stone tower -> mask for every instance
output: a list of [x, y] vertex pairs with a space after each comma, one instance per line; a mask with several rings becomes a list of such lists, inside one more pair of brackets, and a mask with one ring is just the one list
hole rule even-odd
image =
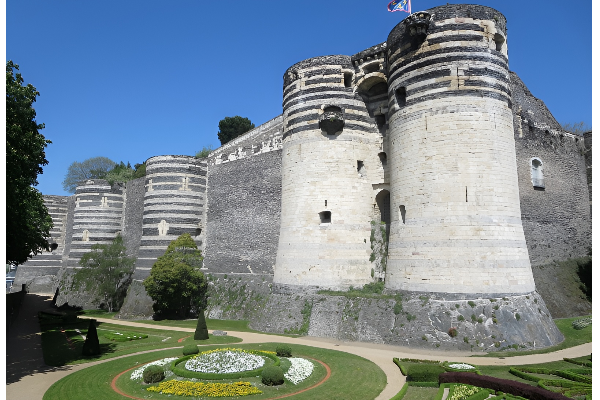
[[535, 290], [521, 219], [509, 81], [505, 17], [497, 11], [488, 7], [473, 5], [447, 5], [412, 14], [392, 30], [387, 41], [389, 96], [391, 203], [392, 217], [386, 287], [391, 289], [476, 295], [487, 294], [504, 295], [529, 293]]
[[306, 60], [289, 67], [284, 76], [281, 227], [274, 276], [274, 284], [308, 287], [347, 288], [352, 285], [361, 286], [372, 281], [369, 240], [372, 216], [373, 180], [382, 173], [378, 156], [381, 145], [381, 135], [375, 122], [360, 95], [354, 91], [355, 71], [349, 56], [325, 56]]

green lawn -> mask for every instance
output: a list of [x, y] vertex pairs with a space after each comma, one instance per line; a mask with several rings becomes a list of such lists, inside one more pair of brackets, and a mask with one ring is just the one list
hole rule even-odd
[[[241, 342], [240, 338], [229, 336], [215, 336], [209, 335], [209, 339], [204, 341], [194, 341], [191, 332], [164, 331], [156, 329], [137, 328], [97, 322], [97, 330], [102, 353], [98, 356], [92, 357], [85, 357], [81, 355], [84, 338], [80, 335], [86, 335], [90, 320], [79, 320], [75, 323], [42, 325], [42, 349], [45, 363], [50, 366], [61, 366], [67, 364], [77, 364], [116, 357], [122, 355], [159, 348], [180, 347], [191, 342], [201, 345], [232, 343]], [[110, 340], [103, 334], [112, 332], [127, 333], [139, 333], [148, 335], [148, 338], [122, 342]], [[76, 331], [78, 328], [81, 334]], [[183, 342], [178, 341], [183, 338]]]
[[542, 354], [556, 351], [580, 345], [586, 343], [592, 342], [592, 324], [580, 330], [576, 330], [572, 325], [572, 321], [573, 321], [584, 317], [576, 317], [572, 318], [556, 319], [554, 321], [558, 328], [563, 334], [565, 336], [565, 340], [558, 345], [538, 350], [516, 351], [491, 352], [484, 355], [473, 355], [473, 357], [509, 357], [534, 354]]
[[430, 400], [434, 398], [440, 389], [438, 388], [414, 387], [409, 386], [407, 391], [402, 400]]
[[[294, 356], [305, 356], [315, 358], [324, 362], [332, 369], [331, 378], [319, 387], [294, 396], [295, 400], [357, 399], [366, 400], [374, 399], [384, 389], [386, 382], [385, 374], [377, 365], [363, 358], [347, 353], [299, 345], [290, 345]], [[76, 372], [56, 382], [44, 395], [43, 400], [87, 400], [94, 398], [110, 400], [123, 399], [110, 388], [110, 383], [117, 374], [132, 367], [161, 358], [181, 355], [181, 350], [166, 350], [133, 356], [111, 361]], [[325, 376], [325, 368], [317, 364], [312, 376], [297, 386], [289, 383], [275, 387], [265, 387], [257, 378], [243, 379], [256, 385], [264, 393], [248, 397], [253, 400], [266, 399], [288, 393], [292, 393], [317, 383]], [[175, 397], [145, 391], [142, 385], [130, 380], [129, 374], [125, 374], [117, 380], [117, 386], [127, 394], [151, 399], [171, 399]], [[236, 347], [263, 350], [274, 350], [278, 343], [265, 343], [261, 344], [236, 345]]]
[[[215, 330], [247, 332], [259, 332], [249, 328], [248, 325], [249, 321], [245, 320], [224, 320], [210, 319], [206, 319], [207, 326], [209, 330]], [[197, 319], [177, 320], [172, 320], [166, 319], [157, 321], [151, 320], [136, 320], [135, 322], [153, 325], [188, 328], [195, 329], [197, 324]]]
[[113, 318], [119, 312], [109, 312], [105, 310], [102, 310], [95, 309], [91, 310], [82, 310], [79, 314], [79, 315], [83, 315], [91, 317], [106, 318]]

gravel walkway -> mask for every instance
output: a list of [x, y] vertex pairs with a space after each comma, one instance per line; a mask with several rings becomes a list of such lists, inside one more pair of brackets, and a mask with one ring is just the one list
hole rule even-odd
[[[414, 358], [434, 360], [449, 360], [479, 365], [518, 365], [540, 363], [561, 360], [565, 357], [573, 358], [592, 354], [592, 343], [585, 344], [551, 353], [503, 358], [468, 357], [473, 353], [441, 351], [431, 351], [388, 345], [357, 342], [346, 342], [326, 338], [304, 337], [293, 338], [256, 333], [228, 331], [230, 335], [242, 338], [244, 343], [279, 342], [305, 345], [347, 352], [369, 359], [380, 367], [387, 376], [388, 385], [376, 400], [387, 400], [394, 396], [401, 388], [405, 381], [398, 368], [392, 361], [393, 357], [404, 358]], [[55, 382], [69, 374], [87, 367], [114, 359], [58, 368], [44, 366], [36, 311], [49, 307], [50, 299], [44, 296], [28, 294], [21, 309], [19, 319], [9, 330], [7, 345], [7, 399], [12, 400], [26, 399], [31, 400], [41, 400], [46, 390]], [[113, 319], [94, 318], [100, 322], [129, 326], [188, 332], [194, 332], [194, 329], [153, 325]], [[133, 356], [130, 354], [122, 357]]]

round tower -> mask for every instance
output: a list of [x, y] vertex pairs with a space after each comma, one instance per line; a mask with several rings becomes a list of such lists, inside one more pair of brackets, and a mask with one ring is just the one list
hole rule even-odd
[[415, 291], [469, 294], [520, 294], [534, 291], [535, 287], [521, 221], [506, 40], [506, 18], [493, 8], [475, 5], [446, 5], [415, 13], [405, 19], [391, 31], [387, 42], [389, 97], [391, 212], [392, 216], [386, 284], [387, 288]]
[[201, 249], [202, 243], [204, 220], [203, 216], [206, 186], [206, 162], [190, 156], [181, 156], [167, 155], [151, 157], [146, 162], [145, 194], [143, 208], [142, 237], [134, 275], [134, 279], [143, 280], [149, 275], [152, 266], [158, 257], [164, 254], [169, 244], [183, 233], [189, 233]]
[[370, 116], [363, 99], [354, 89], [354, 69], [349, 56], [336, 55], [313, 58], [298, 63], [289, 68], [284, 75], [283, 100], [282, 197], [280, 235], [273, 282], [279, 285], [343, 289], [352, 286], [361, 286], [372, 281], [370, 239], [374, 199], [372, 177], [382, 175], [378, 154], [381, 144], [381, 135], [375, 122]]
[[111, 187], [108, 181], [101, 179], [89, 179], [83, 185], [77, 186], [75, 196], [75, 208], [73, 214], [72, 239], [66, 267], [77, 267], [79, 261], [83, 254], [91, 251], [92, 244], [109, 244], [121, 231], [123, 204], [122, 188], [115, 186]]

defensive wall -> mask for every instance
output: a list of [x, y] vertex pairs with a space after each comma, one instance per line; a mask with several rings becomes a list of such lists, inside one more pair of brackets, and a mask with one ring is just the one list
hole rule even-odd
[[[498, 11], [482, 6], [448, 5], [418, 13], [394, 27], [387, 41], [353, 55], [316, 57], [296, 63], [284, 73], [282, 114], [211, 152], [204, 161], [188, 156], [156, 156], [147, 160], [147, 176], [112, 188], [106, 181], [94, 180], [81, 185], [73, 197], [44, 196], [55, 225], [51, 233], [53, 247], [18, 267], [15, 287], [28, 282], [33, 291], [52, 292], [61, 285], [58, 304], [97, 306], [87, 293], [71, 292], [64, 283], [82, 255], [94, 243], [106, 243], [120, 232], [131, 255], [137, 258], [134, 276], [120, 314], [121, 318], [151, 317], [151, 303], [141, 284], [154, 261], [180, 233], [191, 233], [205, 257], [202, 271], [209, 277], [210, 293], [208, 312], [211, 318], [247, 318], [255, 329], [270, 332], [293, 332], [346, 339], [447, 348], [470, 348], [446, 338], [449, 327], [457, 327], [483, 349], [519, 344], [528, 347], [548, 346], [562, 339], [533, 281], [548, 277], [538, 267], [553, 261], [587, 255], [591, 245], [591, 132], [582, 137], [564, 131], [541, 100], [534, 97], [515, 73], [508, 70], [506, 20]], [[342, 289], [385, 280], [387, 298], [352, 300], [318, 293], [320, 289]]]

